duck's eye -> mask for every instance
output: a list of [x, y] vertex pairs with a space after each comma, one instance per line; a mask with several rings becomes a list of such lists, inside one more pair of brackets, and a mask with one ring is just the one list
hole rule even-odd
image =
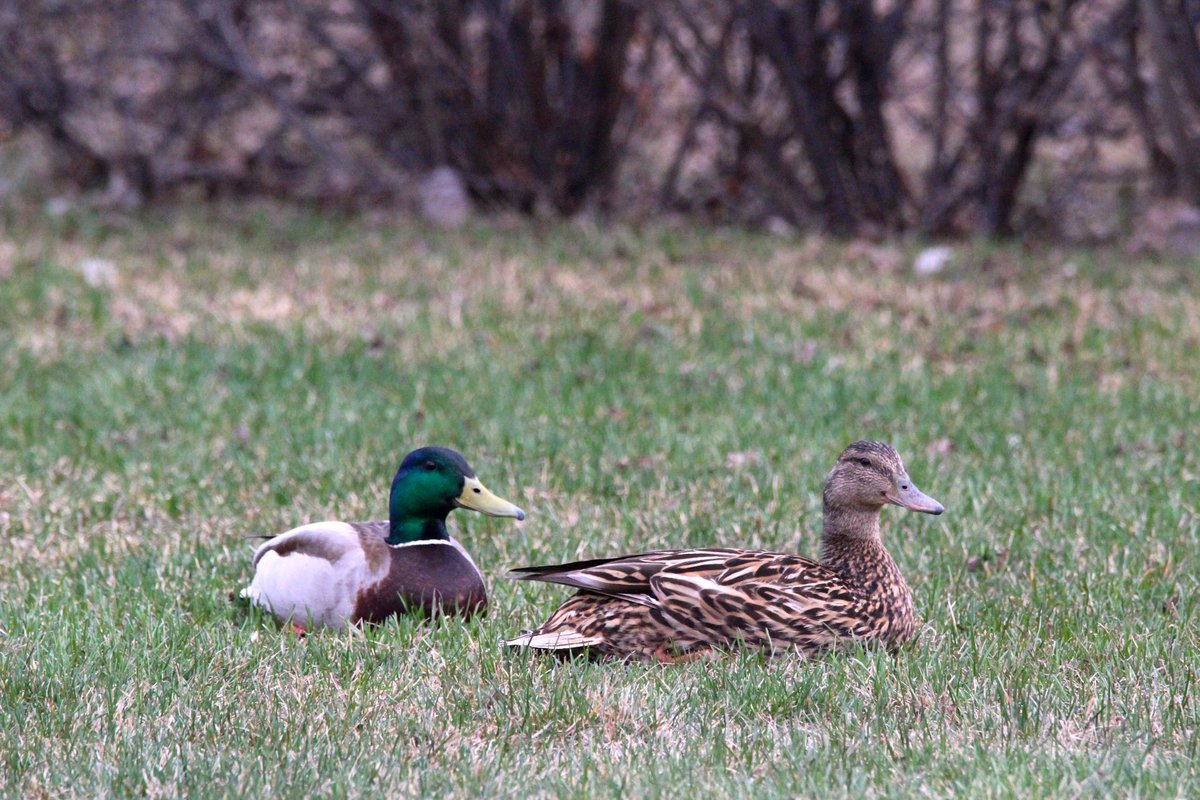
[[422, 465], [424, 469], [428, 471], [432, 471], [436, 469], [436, 464], [431, 460], [427, 461]]
[[867, 458], [862, 458], [858, 460], [860, 464], [865, 467], [871, 467], [871, 461]]

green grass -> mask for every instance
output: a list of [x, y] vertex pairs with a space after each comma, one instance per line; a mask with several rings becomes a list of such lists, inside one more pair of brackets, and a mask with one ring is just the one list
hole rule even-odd
[[[0, 795], [11, 796], [714, 796], [1195, 796], [1200, 793], [1200, 511], [1200, 270], [1196, 264], [1132, 263], [1121, 253], [971, 245], [935, 280], [910, 277], [911, 248], [847, 246], [697, 229], [482, 226], [456, 233], [255, 207], [125, 218], [79, 213], [55, 220], [7, 209], [0, 244]], [[499, 649], [497, 639], [541, 621], [567, 591], [498, 580], [512, 566], [666, 546], [728, 544], [817, 552], [822, 480], [841, 447], [863, 436], [894, 442], [919, 485], [949, 509], [939, 519], [886, 510], [885, 539], [914, 589], [925, 626], [919, 642], [895, 656], [873, 651], [811, 659], [744, 656], [674, 667], [553, 662]], [[405, 619], [362, 634], [318, 634], [300, 642], [226, 597], [250, 578], [248, 536], [322, 518], [378, 518], [398, 458], [424, 442], [460, 448], [492, 490], [532, 512], [522, 525], [456, 512], [451, 524], [488, 575], [494, 604], [484, 620], [430, 626]], [[77, 265], [92, 256], [114, 263], [115, 284], [89, 287]]]

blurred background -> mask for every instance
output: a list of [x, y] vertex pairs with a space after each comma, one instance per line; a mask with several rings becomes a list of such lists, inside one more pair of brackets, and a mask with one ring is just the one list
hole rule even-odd
[[49, 202], [135, 207], [168, 198], [270, 197], [325, 205], [389, 207], [453, 227], [477, 210], [549, 217], [596, 213], [632, 219], [676, 215], [779, 231], [820, 231], [849, 236], [1040, 235], [1078, 243], [1119, 242], [1187, 257], [1200, 253], [1200, 0], [793, 0], [446, 0], [437, 3], [354, 0], [4, 0], [0, 5], [0, 138], [5, 152], [0, 192], [43, 193]]

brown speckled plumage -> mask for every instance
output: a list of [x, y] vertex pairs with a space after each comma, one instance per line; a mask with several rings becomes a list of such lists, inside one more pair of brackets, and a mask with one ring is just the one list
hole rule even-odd
[[671, 661], [706, 655], [714, 648], [741, 646], [779, 650], [819, 651], [849, 641], [878, 641], [895, 646], [913, 638], [917, 623], [910, 589], [880, 539], [879, 516], [885, 502], [929, 513], [941, 513], [941, 506], [914, 488], [895, 449], [880, 442], [856, 442], [843, 452], [825, 484], [821, 564], [795, 555], [757, 550], [714, 548], [663, 551], [513, 571], [512, 578], [565, 584], [581, 590], [559, 607], [541, 627], [507, 642], [511, 645], [570, 652], [586, 649], [595, 656]]

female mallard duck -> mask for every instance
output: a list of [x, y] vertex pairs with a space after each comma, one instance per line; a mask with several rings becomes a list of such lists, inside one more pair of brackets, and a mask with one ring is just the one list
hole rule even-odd
[[916, 623], [911, 591], [880, 539], [880, 511], [888, 503], [930, 514], [942, 514], [944, 506], [916, 489], [895, 449], [883, 442], [859, 441], [846, 448], [826, 480], [823, 497], [822, 563], [783, 553], [727, 548], [653, 551], [644, 554], [514, 570], [509, 573], [514, 579], [546, 581], [580, 588], [542, 626], [505, 644], [550, 651], [586, 650], [598, 656], [675, 662], [736, 644], [773, 650], [791, 648], [813, 652], [852, 640], [900, 644], [914, 637]]
[[455, 613], [467, 616], [485, 609], [487, 598], [481, 573], [463, 547], [449, 535], [445, 523], [450, 510], [465, 507], [492, 516], [525, 519], [523, 510], [486, 490], [464, 458], [453, 450], [430, 446], [411, 452], [402, 462], [392, 482], [388, 521], [356, 522], [328, 521], [304, 525], [273, 537], [259, 547], [254, 556], [255, 576], [241, 595], [286, 622], [290, 620], [297, 631], [320, 626], [340, 628], [349, 623], [379, 623], [390, 615], [414, 611]]

